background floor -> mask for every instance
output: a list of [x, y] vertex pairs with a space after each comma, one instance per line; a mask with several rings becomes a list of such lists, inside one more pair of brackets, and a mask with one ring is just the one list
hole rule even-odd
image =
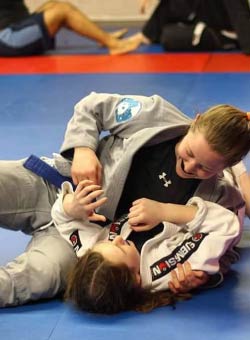
[[[108, 56], [106, 49], [101, 49], [94, 44], [66, 34], [60, 37], [62, 43], [58, 49], [46, 56], [27, 58], [0, 58], [0, 101], [1, 105], [0, 118], [1, 149], [0, 159], [15, 159], [25, 157], [32, 153], [39, 155], [49, 155], [58, 150], [63, 138], [66, 123], [72, 114], [74, 104], [91, 91], [102, 92], [113, 92], [125, 94], [159, 94], [172, 102], [191, 117], [209, 106], [220, 103], [229, 103], [246, 110], [250, 110], [250, 58], [237, 53], [217, 53], [177, 54], [163, 53], [159, 46], [151, 46], [126, 56]], [[191, 300], [178, 304], [176, 310], [168, 307], [158, 309], [148, 314], [141, 314], [130, 312], [111, 317], [97, 316], [77, 312], [59, 300], [47, 301], [15, 308], [0, 309], [0, 339], [42, 340], [49, 339], [58, 340], [82, 338], [86, 340], [142, 338], [146, 340], [169, 338], [174, 339], [207, 339], [246, 340], [250, 335], [250, 233], [249, 220], [246, 220], [245, 232], [241, 245], [241, 260], [233, 268], [222, 287], [195, 295]], [[0, 264], [4, 264], [22, 251], [29, 240], [28, 236], [0, 229]], [[246, 162], [250, 171], [249, 157]]]

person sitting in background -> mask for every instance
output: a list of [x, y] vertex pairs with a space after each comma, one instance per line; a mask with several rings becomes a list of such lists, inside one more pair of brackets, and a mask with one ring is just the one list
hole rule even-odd
[[122, 54], [134, 49], [135, 42], [131, 41], [121, 40], [119, 38], [125, 34], [127, 30], [122, 29], [113, 33], [109, 33], [104, 31], [94, 23], [88, 19], [86, 15], [81, 12], [74, 6], [71, 3], [52, 0], [44, 3], [32, 13], [30, 13], [23, 0], [1, 0], [0, 9], [0, 56], [21, 56], [41, 54], [54, 47], [54, 38], [57, 32], [63, 27], [73, 31], [84, 37], [91, 39], [108, 48], [110, 54]]
[[[137, 42], [137, 48], [142, 44], [160, 43], [166, 51], [197, 51], [220, 50], [228, 50], [239, 49], [246, 54], [250, 54], [250, 38], [249, 34], [250, 28], [250, 13], [249, 0], [161, 0], [151, 16], [143, 28], [142, 31], [130, 37], [131, 41]], [[150, 0], [142, 0], [141, 10], [144, 11]]]

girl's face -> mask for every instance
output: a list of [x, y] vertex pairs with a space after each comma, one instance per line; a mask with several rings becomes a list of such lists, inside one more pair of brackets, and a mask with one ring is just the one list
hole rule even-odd
[[116, 236], [113, 241], [103, 241], [99, 242], [93, 247], [93, 251], [99, 252], [105, 259], [115, 264], [124, 264], [128, 266], [128, 268], [138, 274], [140, 270], [140, 255], [135, 246], [133, 242], [125, 240], [120, 236]]
[[190, 131], [187, 134], [176, 146], [175, 152], [176, 152], [176, 174], [182, 178], [186, 178], [207, 179], [222, 171], [226, 166], [224, 157], [219, 154], [211, 149], [204, 136], [201, 132], [197, 131], [194, 132]]

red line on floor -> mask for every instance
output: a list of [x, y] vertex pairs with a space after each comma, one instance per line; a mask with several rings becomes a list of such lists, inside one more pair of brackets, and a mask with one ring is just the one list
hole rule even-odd
[[201, 72], [250, 72], [250, 57], [242, 54], [234, 53], [222, 54], [224, 53], [166, 53], [164, 54], [132, 54], [120, 56], [98, 55], [62, 55], [42, 56], [7, 58], [0, 58], [0, 74], [56, 74], [79, 73], [156, 73], [168, 72], [181, 73], [190, 72], [194, 73]]

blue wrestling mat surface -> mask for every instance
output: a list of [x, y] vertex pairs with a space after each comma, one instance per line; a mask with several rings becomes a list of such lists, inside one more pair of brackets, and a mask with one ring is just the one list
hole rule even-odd
[[[131, 73], [103, 74], [93, 73], [89, 74], [45, 75], [41, 74], [27, 75], [0, 75], [1, 126], [1, 159], [15, 159], [25, 157], [31, 153], [48, 156], [57, 151], [62, 141], [66, 123], [73, 112], [73, 106], [78, 100], [92, 91], [150, 95], [156, 93], [171, 101], [191, 117], [196, 113], [211, 105], [221, 103], [230, 103], [246, 110], [250, 110], [250, 75], [246, 73], [199, 73], [159, 73], [143, 74]], [[203, 339], [216, 340], [247, 340], [250, 335], [250, 234], [249, 221], [246, 221], [246, 228], [241, 246], [241, 258], [220, 288], [201, 292], [188, 301], [177, 304], [176, 309], [166, 307], [155, 310], [148, 314], [129, 312], [110, 317], [92, 315], [78, 312], [57, 299], [24, 306], [0, 310], [0, 340], [7, 340], [63, 340], [73, 339], [96, 340], [140, 338], [144, 340], [157, 340], [166, 339], [181, 340], [186, 339], [199, 340]], [[29, 239], [27, 236], [1, 229], [0, 234], [1, 251], [0, 264], [4, 264], [9, 260], [21, 253]], [[250, 170], [249, 158], [246, 164]]]

